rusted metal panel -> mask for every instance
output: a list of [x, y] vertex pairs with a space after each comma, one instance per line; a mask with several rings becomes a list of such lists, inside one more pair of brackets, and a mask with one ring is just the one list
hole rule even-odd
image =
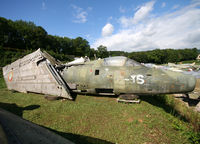
[[69, 92], [66, 87], [65, 82], [63, 82], [58, 73], [55, 71], [53, 66], [47, 58], [45, 57], [40, 49], [38, 49], [38, 50], [4, 67], [3, 68], [3, 75], [8, 88], [8, 89], [26, 93], [27, 92], [32, 92], [44, 94], [53, 95], [63, 97], [70, 99], [72, 99]]
[[120, 93], [122, 90], [122, 93], [125, 89], [125, 82], [124, 78], [125, 74], [125, 72], [122, 68], [122, 70], [115, 71], [114, 74], [114, 89], [115, 93]]

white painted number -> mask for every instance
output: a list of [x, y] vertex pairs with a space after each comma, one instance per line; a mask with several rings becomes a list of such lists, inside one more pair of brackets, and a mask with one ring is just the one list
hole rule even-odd
[[144, 84], [145, 80], [144, 82], [144, 76], [142, 75], [131, 75], [131, 76], [133, 83], [142, 84]]

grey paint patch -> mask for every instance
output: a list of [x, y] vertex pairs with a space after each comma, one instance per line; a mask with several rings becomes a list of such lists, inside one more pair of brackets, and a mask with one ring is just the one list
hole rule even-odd
[[54, 67], [50, 62], [53, 59], [49, 60], [38, 48], [38, 50], [4, 67], [3, 68], [3, 75], [6, 83], [9, 90], [15, 90], [21, 92], [27, 93], [28, 92], [32, 92], [50, 95], [58, 96], [70, 99], [72, 99], [66, 85], [59, 73], [56, 71]]

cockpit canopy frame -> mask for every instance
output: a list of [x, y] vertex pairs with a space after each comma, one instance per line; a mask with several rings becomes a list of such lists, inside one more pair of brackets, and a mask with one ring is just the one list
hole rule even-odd
[[109, 57], [104, 59], [103, 65], [106, 66], [142, 66], [142, 64], [140, 64], [140, 63], [126, 57], [122, 56], [116, 56], [114, 57]]

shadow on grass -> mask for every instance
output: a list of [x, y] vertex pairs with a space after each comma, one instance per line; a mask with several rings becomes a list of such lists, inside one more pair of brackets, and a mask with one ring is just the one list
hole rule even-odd
[[[77, 144], [112, 144], [112, 143], [107, 141], [96, 138], [91, 137], [87, 136], [79, 135], [70, 133], [60, 132], [53, 129], [42, 126], [40, 127], [43, 127], [63, 137], [71, 141], [76, 143]], [[4, 103], [0, 102], [0, 108], [1, 108], [8, 111], [21, 117], [22, 117], [24, 109], [25, 110], [32, 110], [36, 109], [40, 107], [40, 105], [31, 105], [24, 107], [20, 107], [13, 103], [14, 104]]]
[[102, 140], [100, 139], [87, 136], [80, 135], [76, 134], [61, 132], [55, 130], [50, 128], [44, 127], [45, 128], [65, 138], [77, 144], [115, 144], [110, 142], [109, 142], [105, 140]]
[[97, 97], [102, 98], [100, 97], [105, 98], [103, 97], [108, 98], [116, 98], [120, 95], [115, 95], [109, 94], [111, 95], [107, 94], [102, 95], [98, 94], [91, 94], [77, 93], [72, 93], [73, 102], [74, 101], [76, 101], [77, 95], [82, 95], [94, 97]]
[[181, 99], [183, 99], [181, 100], [187, 103], [188, 103], [189, 106], [196, 106], [199, 102], [200, 100], [196, 99], [192, 99], [188, 97], [175, 97]]
[[32, 110], [36, 109], [40, 107], [40, 105], [31, 105], [24, 107], [20, 107], [15, 104], [15, 103], [10, 104], [8, 103], [4, 103], [0, 102], [0, 108], [2, 108], [21, 117], [22, 117], [24, 109], [25, 110]]
[[182, 115], [175, 109], [175, 105], [173, 104], [167, 104], [167, 99], [165, 95], [140, 95], [140, 99], [149, 103], [157, 107], [159, 107], [163, 109], [168, 113], [172, 114], [174, 116], [178, 117], [182, 120], [186, 122], [189, 122], [186, 117]]

